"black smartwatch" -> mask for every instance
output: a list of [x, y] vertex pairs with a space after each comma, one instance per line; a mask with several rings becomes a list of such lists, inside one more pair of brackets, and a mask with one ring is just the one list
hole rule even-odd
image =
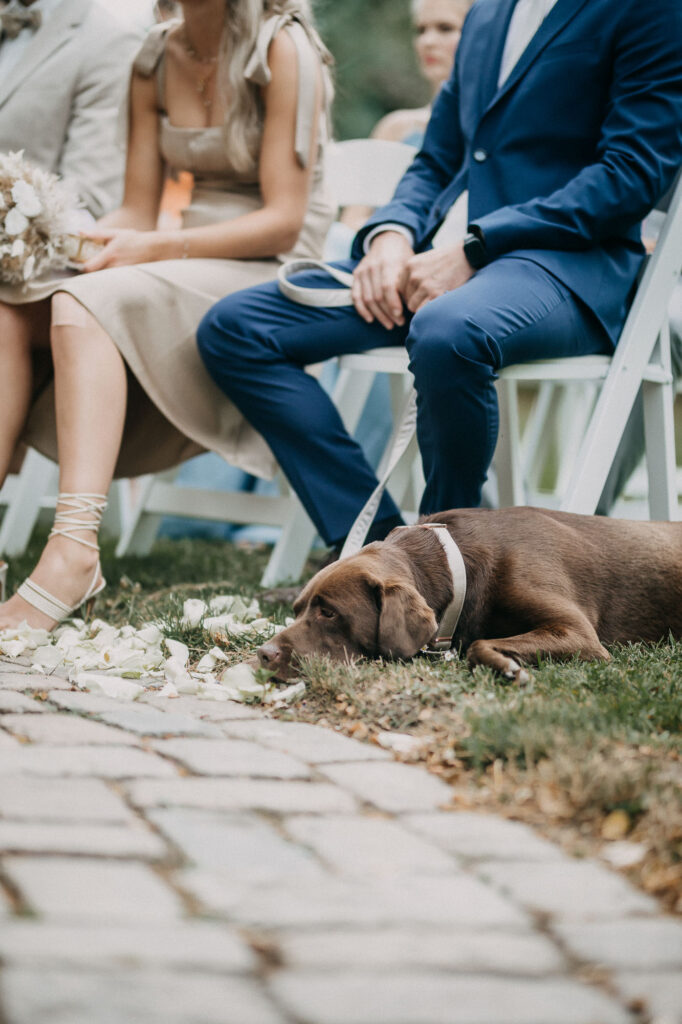
[[482, 233], [477, 234], [471, 231], [463, 238], [463, 248], [465, 256], [469, 264], [474, 270], [478, 270], [487, 265], [489, 261], [484, 238]]

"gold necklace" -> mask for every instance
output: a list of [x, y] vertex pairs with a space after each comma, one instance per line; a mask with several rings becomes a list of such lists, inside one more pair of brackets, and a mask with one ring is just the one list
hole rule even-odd
[[203, 105], [209, 114], [213, 105], [213, 96], [214, 90], [209, 91], [208, 87], [214, 75], [218, 59], [218, 54], [210, 56], [202, 56], [195, 49], [190, 40], [185, 26], [183, 26], [181, 37], [182, 45], [190, 59], [201, 65], [208, 66], [208, 69], [203, 76], [195, 78], [195, 87]]

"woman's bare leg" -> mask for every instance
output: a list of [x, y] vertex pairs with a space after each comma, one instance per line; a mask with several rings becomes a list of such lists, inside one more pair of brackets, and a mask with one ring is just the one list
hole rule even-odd
[[29, 411], [32, 387], [32, 371], [31, 348], [40, 344], [47, 345], [49, 338], [49, 304], [45, 302], [17, 307], [0, 302], [0, 487], [4, 482]]
[[[68, 294], [58, 293], [53, 299], [51, 336], [55, 378], [56, 417], [60, 472], [60, 492], [108, 494], [122, 439], [127, 396], [126, 366], [114, 343], [90, 313]], [[34, 582], [68, 605], [72, 605], [82, 598], [90, 586], [98, 560], [98, 553], [60, 535], [49, 540], [31, 577]], [[32, 626], [50, 628], [55, 622], [16, 595], [0, 607], [0, 628], [19, 624], [25, 620]], [[74, 533], [91, 542], [97, 539], [91, 530], [83, 529]], [[77, 517], [87, 521], [93, 518], [86, 513]]]

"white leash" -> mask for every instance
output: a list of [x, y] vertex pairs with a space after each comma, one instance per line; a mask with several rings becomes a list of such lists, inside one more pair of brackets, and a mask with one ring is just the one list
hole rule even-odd
[[[279, 290], [291, 301], [314, 308], [334, 308], [352, 305], [351, 290], [353, 276], [322, 261], [307, 259], [297, 259], [283, 264], [278, 271]], [[339, 556], [340, 561], [359, 552], [374, 519], [389, 479], [410, 443], [416, 428], [416, 390], [411, 388], [392, 434], [390, 452], [380, 480], [353, 524]], [[397, 529], [432, 529], [444, 550], [452, 578], [453, 596], [439, 623], [435, 639], [424, 648], [424, 652], [443, 653], [451, 649], [453, 637], [461, 615], [467, 591], [466, 569], [460, 550], [445, 526], [437, 523], [426, 523], [411, 527], [405, 526]], [[295, 284], [289, 280], [289, 276], [308, 270], [324, 271], [340, 284], [342, 288], [316, 289]]]
[[[353, 305], [350, 289], [353, 281], [352, 273], [340, 270], [320, 260], [308, 259], [294, 259], [279, 266], [278, 273], [278, 283], [280, 291], [291, 301], [314, 308], [331, 308]], [[289, 280], [290, 276], [309, 270], [318, 270], [326, 273], [344, 287], [341, 288], [316, 289], [295, 284]]]
[[[353, 305], [350, 289], [354, 276], [349, 272], [340, 270], [323, 261], [310, 259], [295, 259], [281, 265], [278, 271], [278, 283], [280, 291], [291, 301], [314, 308], [332, 308]], [[413, 387], [406, 398], [400, 417], [393, 431], [388, 459], [383, 473], [379, 482], [352, 526], [340, 554], [340, 559], [347, 558], [360, 550], [375, 516], [390, 477], [408, 446], [416, 429], [416, 393]], [[289, 280], [290, 276], [307, 270], [318, 270], [326, 273], [344, 287], [341, 288], [318, 289], [298, 285]]]

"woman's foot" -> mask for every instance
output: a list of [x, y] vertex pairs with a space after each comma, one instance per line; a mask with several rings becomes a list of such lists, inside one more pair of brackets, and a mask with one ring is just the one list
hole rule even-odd
[[[97, 550], [74, 543], [70, 538], [58, 535], [50, 538], [35, 569], [31, 574], [30, 580], [69, 607], [77, 606], [91, 589], [93, 582], [99, 584], [102, 578], [100, 569], [96, 582], [93, 577], [100, 561]], [[16, 594], [0, 606], [0, 629], [16, 628], [25, 621], [33, 628], [53, 629], [58, 621], [34, 607], [20, 595]]]

